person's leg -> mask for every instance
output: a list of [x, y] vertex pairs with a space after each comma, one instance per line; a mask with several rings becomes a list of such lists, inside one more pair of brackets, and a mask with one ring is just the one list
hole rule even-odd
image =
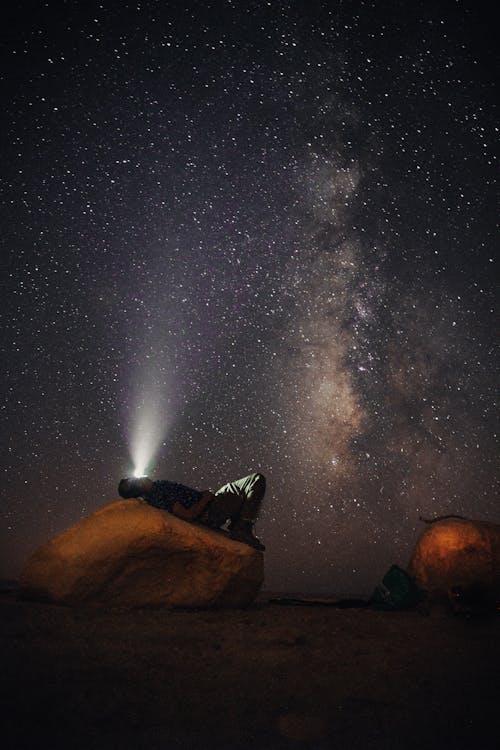
[[[253, 522], [257, 519], [261, 503], [265, 493], [266, 487], [266, 481], [264, 476], [259, 473], [253, 473], [242, 478], [229, 483], [220, 488], [215, 494], [217, 499], [218, 495], [225, 496], [236, 496], [240, 498], [241, 503], [238, 509], [237, 518], [233, 513], [228, 516], [234, 521], [240, 520], [244, 521]], [[236, 510], [237, 504], [233, 503], [232, 508]]]
[[[215, 493], [216, 497], [211, 506], [217, 506], [219, 499], [222, 507], [223, 497], [232, 511], [228, 516], [231, 520], [229, 531], [232, 538], [250, 545], [261, 551], [265, 549], [264, 545], [254, 536], [252, 527], [258, 515], [260, 507], [266, 488], [266, 479], [261, 473], [254, 473], [224, 485]], [[234, 498], [239, 498], [239, 503]]]
[[233, 520], [240, 517], [242, 507], [245, 499], [235, 492], [227, 490], [223, 492], [218, 490], [213, 501], [208, 506], [205, 513], [207, 525], [213, 528], [220, 528], [228, 519]]

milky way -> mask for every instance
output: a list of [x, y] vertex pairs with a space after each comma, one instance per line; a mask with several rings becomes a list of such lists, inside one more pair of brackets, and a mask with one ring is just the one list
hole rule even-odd
[[102, 3], [36, 4], [29, 15], [13, 10], [3, 33], [2, 258], [2, 469], [2, 574], [15, 576], [27, 555], [39, 544], [115, 497], [118, 478], [132, 471], [138, 433], [151, 441], [149, 475], [211, 489], [255, 469], [268, 475], [268, 493], [257, 531], [266, 543], [266, 587], [276, 589], [362, 593], [370, 590], [393, 561], [405, 565], [420, 527], [419, 515], [455, 513], [499, 521], [494, 400], [499, 357], [495, 342], [496, 104], [493, 23], [470, 3], [322, 2]]

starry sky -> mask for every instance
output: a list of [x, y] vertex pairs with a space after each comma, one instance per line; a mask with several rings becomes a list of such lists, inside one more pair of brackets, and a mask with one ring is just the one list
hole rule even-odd
[[324, 0], [164, 2], [50, 0], [9, 4], [2, 28], [1, 259], [2, 438], [1, 575], [14, 577], [35, 547], [118, 496], [116, 486], [142, 453], [150, 476], [210, 489], [257, 469], [268, 477], [268, 491], [256, 532], [266, 544], [266, 588], [292, 592], [369, 593], [392, 563], [406, 564], [425, 516], [455, 513], [499, 522], [495, 396], [499, 368], [494, 293], [497, 202], [497, 67], [492, 16], [473, 1]]

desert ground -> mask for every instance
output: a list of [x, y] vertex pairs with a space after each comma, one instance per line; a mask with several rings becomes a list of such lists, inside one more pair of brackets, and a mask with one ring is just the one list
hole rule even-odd
[[72, 608], [18, 600], [15, 590], [0, 595], [2, 631], [2, 746], [11, 750], [38, 748], [81, 750], [133, 749], [164, 750], [168, 748], [238, 750], [324, 749], [437, 748], [441, 750], [486, 749], [500, 746], [500, 615], [454, 616], [439, 607], [427, 612], [385, 612], [325, 605], [286, 605], [265, 594], [249, 609], [208, 611], [133, 610]]

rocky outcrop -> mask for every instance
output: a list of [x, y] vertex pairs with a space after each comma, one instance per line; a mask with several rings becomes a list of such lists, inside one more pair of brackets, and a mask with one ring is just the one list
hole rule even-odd
[[409, 563], [409, 572], [416, 578], [418, 586], [434, 599], [445, 597], [467, 607], [482, 606], [495, 606], [500, 604], [500, 525], [496, 524], [459, 518], [448, 518], [429, 524], [418, 540]]
[[108, 504], [38, 549], [28, 561], [20, 577], [21, 596], [70, 605], [78, 604], [135, 607], [236, 607], [248, 605], [254, 600], [263, 581], [263, 555], [249, 546], [232, 540], [224, 534], [182, 520], [164, 511], [153, 508], [138, 498]]

